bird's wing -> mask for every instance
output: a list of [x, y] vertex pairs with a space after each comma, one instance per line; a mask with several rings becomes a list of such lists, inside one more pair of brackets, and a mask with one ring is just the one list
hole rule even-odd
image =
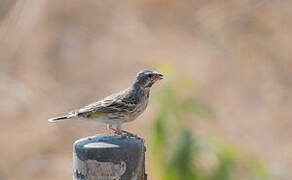
[[129, 94], [126, 89], [125, 91], [120, 92], [111, 96], [109, 96], [102, 100], [88, 105], [83, 108], [79, 109], [77, 112], [77, 116], [79, 116], [89, 118], [97, 118], [102, 115], [104, 114], [115, 113], [126, 113], [135, 109], [136, 105], [135, 103], [131, 103], [124, 100], [126, 99]]

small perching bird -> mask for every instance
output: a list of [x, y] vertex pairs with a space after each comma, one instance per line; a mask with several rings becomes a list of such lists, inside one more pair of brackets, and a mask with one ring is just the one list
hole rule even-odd
[[[163, 75], [155, 71], [149, 70], [143, 70], [137, 74], [135, 80], [132, 85], [128, 88], [122, 91], [107, 97], [101, 100], [94, 103], [88, 105], [78, 110], [74, 110], [63, 116], [57, 117], [52, 118], [47, 121], [54, 122], [59, 120], [74, 119], [79, 118], [93, 121], [100, 122], [107, 124], [108, 128], [113, 130], [115, 133], [120, 134], [123, 132], [127, 133], [126, 131], [122, 131], [121, 124], [126, 122], [130, 122], [134, 120], [146, 109], [148, 102], [150, 89], [153, 84], [157, 81], [162, 79]], [[116, 125], [117, 129], [112, 128], [112, 125]]]

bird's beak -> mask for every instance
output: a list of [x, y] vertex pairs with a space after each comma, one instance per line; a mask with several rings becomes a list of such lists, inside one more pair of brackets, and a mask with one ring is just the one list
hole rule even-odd
[[163, 79], [163, 75], [159, 73], [157, 75], [157, 80], [162, 80]]

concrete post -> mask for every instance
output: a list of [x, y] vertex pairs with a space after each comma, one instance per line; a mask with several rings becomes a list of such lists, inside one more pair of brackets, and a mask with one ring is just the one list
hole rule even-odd
[[117, 135], [95, 135], [97, 136], [87, 137], [76, 141], [73, 146], [73, 180], [146, 180], [147, 178], [145, 171], [145, 148], [144, 144], [140, 139], [132, 137], [128, 137]]

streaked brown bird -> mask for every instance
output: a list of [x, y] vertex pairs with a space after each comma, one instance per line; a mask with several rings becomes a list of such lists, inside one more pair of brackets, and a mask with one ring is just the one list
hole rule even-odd
[[[146, 108], [148, 103], [149, 97], [150, 89], [155, 82], [162, 79], [163, 75], [155, 71], [149, 70], [143, 70], [137, 74], [135, 80], [132, 85], [128, 88], [122, 91], [107, 97], [101, 100], [86, 106], [77, 110], [72, 111], [67, 114], [63, 116], [57, 117], [52, 118], [47, 121], [54, 122], [60, 120], [73, 119], [77, 119], [75, 118], [105, 123], [109, 129], [112, 129], [115, 133], [120, 134], [124, 133], [131, 134], [125, 131], [122, 131], [121, 126], [122, 123], [130, 122], [136, 119]], [[115, 125], [116, 129], [112, 128], [113, 125]]]

